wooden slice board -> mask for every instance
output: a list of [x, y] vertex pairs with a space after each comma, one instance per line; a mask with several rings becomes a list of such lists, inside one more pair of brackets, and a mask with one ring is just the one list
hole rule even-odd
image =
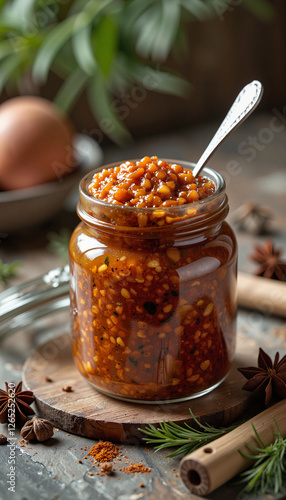
[[[72, 357], [70, 336], [66, 334], [49, 341], [34, 351], [24, 364], [23, 371], [23, 381], [27, 389], [34, 392], [39, 413], [43, 417], [48, 419], [56, 426], [68, 432], [97, 439], [107, 439], [115, 441], [125, 441], [137, 443], [144, 437], [138, 429], [150, 423], [155, 425], [164, 420], [171, 420], [179, 424], [185, 422], [193, 422], [190, 417], [189, 408], [203, 421], [217, 426], [226, 425], [249, 412], [254, 400], [249, 393], [241, 389], [245, 379], [237, 370], [237, 366], [247, 366], [256, 364], [258, 347], [254, 341], [242, 335], [238, 335], [235, 361], [228, 376], [220, 386], [205, 396], [181, 403], [147, 405], [143, 404], [124, 402], [99, 393], [80, 375], [75, 366]], [[61, 389], [66, 386], [72, 386], [74, 392], [65, 392]], [[53, 382], [44, 381], [47, 376], [51, 378]]]

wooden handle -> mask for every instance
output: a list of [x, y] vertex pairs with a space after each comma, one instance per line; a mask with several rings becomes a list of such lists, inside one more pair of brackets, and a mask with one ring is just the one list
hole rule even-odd
[[245, 444], [246, 443], [256, 446], [261, 447], [255, 435], [251, 424], [255, 424], [254, 425], [263, 442], [267, 446], [275, 441], [273, 434], [277, 434], [277, 428], [275, 424], [274, 417], [279, 427], [282, 435], [286, 437], [286, 400], [283, 400], [254, 417], [234, 430], [222, 437], [205, 446], [204, 446], [183, 458], [180, 464], [180, 474], [183, 481], [192, 493], [199, 495], [205, 495], [217, 488], [248, 467], [252, 461], [242, 456], [238, 450], [251, 454], [255, 453], [248, 449]]
[[274, 314], [286, 317], [286, 283], [268, 279], [261, 277], [243, 273], [238, 273], [238, 306], [260, 310], [267, 314]]

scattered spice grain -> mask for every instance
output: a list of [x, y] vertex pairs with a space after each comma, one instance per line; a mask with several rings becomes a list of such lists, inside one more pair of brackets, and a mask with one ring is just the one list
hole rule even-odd
[[62, 387], [62, 391], [67, 392], [73, 392], [72, 386], [65, 386], [67, 387]]
[[88, 453], [88, 455], [94, 457], [95, 461], [100, 462], [109, 462], [115, 458], [118, 455], [119, 449], [117, 446], [110, 442], [106, 441], [107, 442], [99, 441], [99, 443], [93, 446], [92, 447]]
[[53, 382], [53, 379], [49, 378], [51, 377], [45, 376], [44, 380], [47, 382], [49, 382], [49, 383]]
[[122, 468], [122, 471], [126, 474], [142, 473], [146, 474], [151, 472], [151, 468], [144, 466], [144, 464], [142, 463], [132, 463], [127, 467]]

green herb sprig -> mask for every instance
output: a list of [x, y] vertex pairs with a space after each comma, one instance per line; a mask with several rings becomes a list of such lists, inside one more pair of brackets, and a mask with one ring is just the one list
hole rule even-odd
[[238, 423], [231, 426], [216, 428], [208, 424], [203, 424], [197, 420], [192, 411], [189, 409], [191, 416], [199, 429], [196, 429], [190, 426], [186, 423], [182, 426], [170, 421], [160, 423], [158, 428], [151, 424], [144, 429], [138, 429], [150, 437], [143, 439], [149, 444], [157, 444], [155, 451], [161, 450], [165, 448], [174, 447], [178, 447], [175, 451], [166, 456], [173, 457], [182, 454], [188, 454], [233, 430], [239, 425]]
[[54, 254], [59, 256], [63, 261], [64, 263], [68, 263], [69, 259], [69, 243], [71, 235], [71, 230], [67, 228], [62, 228], [58, 233], [54, 232], [50, 232], [46, 235], [49, 241], [48, 247]]
[[16, 275], [18, 270], [20, 266], [20, 262], [18, 261], [14, 261], [10, 263], [4, 263], [1, 259], [0, 262], [0, 284], [6, 285], [10, 279]]
[[[281, 491], [283, 484], [283, 478], [286, 473], [286, 438], [283, 439], [278, 424], [274, 418], [278, 433], [272, 435], [276, 438], [274, 442], [268, 446], [264, 444], [254, 425], [252, 427], [257, 440], [261, 447], [256, 447], [250, 444], [244, 443], [250, 451], [257, 452], [253, 454], [247, 454], [241, 450], [237, 450], [245, 457], [253, 460], [253, 465], [244, 472], [239, 475], [240, 479], [239, 484], [247, 483], [242, 492], [258, 494], [259, 490], [262, 494], [272, 490], [275, 494]], [[198, 421], [191, 410], [189, 409], [191, 415], [199, 429], [195, 429], [186, 423], [182, 426], [171, 421], [160, 423], [158, 428], [151, 424], [146, 429], [138, 429], [149, 436], [151, 436], [143, 439], [149, 444], [156, 444], [155, 452], [170, 447], [178, 447], [175, 451], [166, 456], [172, 457], [182, 454], [186, 455], [222, 436], [226, 434], [237, 427], [241, 422], [228, 427], [216, 428], [208, 424], [204, 425]]]
[[271, 490], [278, 494], [282, 487], [283, 476], [286, 472], [286, 439], [283, 439], [278, 425], [275, 419], [274, 419], [278, 434], [272, 434], [276, 438], [274, 442], [268, 446], [264, 444], [253, 424], [252, 425], [255, 435], [262, 448], [256, 447], [250, 444], [246, 443], [246, 445], [249, 449], [258, 452], [255, 454], [248, 454], [240, 450], [239, 451], [244, 457], [253, 459], [254, 461], [253, 465], [239, 476], [242, 478], [240, 483], [247, 483], [247, 484], [243, 491], [249, 493], [258, 493], [259, 491], [263, 494]]

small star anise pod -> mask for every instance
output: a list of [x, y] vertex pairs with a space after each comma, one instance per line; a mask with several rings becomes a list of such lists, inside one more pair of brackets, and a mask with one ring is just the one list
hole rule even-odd
[[264, 246], [258, 245], [254, 245], [254, 253], [250, 256], [251, 260], [259, 263], [260, 265], [255, 273], [256, 275], [279, 280], [282, 281], [286, 281], [286, 261], [281, 261], [280, 258], [282, 251], [281, 249], [275, 249], [273, 244], [271, 240], [266, 240]]
[[6, 387], [6, 391], [1, 389], [0, 390], [0, 423], [7, 423], [9, 419], [8, 414], [9, 406], [10, 404], [12, 409], [13, 407], [11, 403], [15, 402], [15, 421], [23, 423], [27, 421], [29, 415], [33, 415], [35, 412], [30, 406], [35, 399], [31, 391], [22, 391], [22, 382], [19, 382], [15, 388], [15, 384], [9, 384], [5, 382]]
[[261, 234], [266, 232], [270, 229], [269, 226], [272, 219], [272, 213], [270, 207], [262, 206], [255, 202], [250, 201], [245, 203], [236, 209], [233, 213], [231, 219], [232, 221], [239, 229], [256, 235]]
[[39, 418], [35, 416], [25, 424], [21, 430], [21, 434], [24, 439], [28, 441], [36, 439], [37, 441], [42, 442], [47, 440], [53, 436], [53, 425], [49, 421], [45, 419]]
[[271, 400], [273, 393], [280, 399], [286, 398], [286, 354], [279, 362], [279, 354], [277, 351], [273, 364], [269, 355], [260, 348], [259, 350], [258, 363], [258, 367], [253, 367], [237, 368], [248, 380], [242, 389], [253, 392], [254, 396], [261, 397], [265, 394], [265, 404], [267, 405]]

